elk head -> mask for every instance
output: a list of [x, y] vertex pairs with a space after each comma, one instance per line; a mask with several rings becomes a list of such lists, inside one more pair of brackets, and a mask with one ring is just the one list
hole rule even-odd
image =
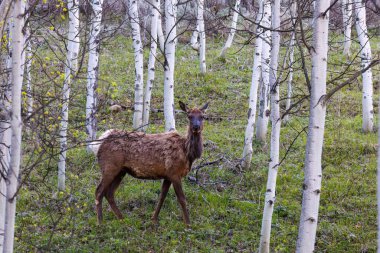
[[197, 108], [189, 109], [187, 105], [180, 101], [179, 100], [180, 107], [187, 115], [187, 116], [189, 120], [189, 129], [192, 133], [197, 135], [201, 133], [203, 129], [203, 126], [204, 114], [208, 106], [208, 103], [207, 103], [199, 109]]

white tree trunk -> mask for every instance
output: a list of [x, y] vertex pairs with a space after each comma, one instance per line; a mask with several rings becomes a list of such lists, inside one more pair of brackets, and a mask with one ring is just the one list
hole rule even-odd
[[69, 18], [69, 23], [67, 55], [65, 70], [65, 79], [63, 89], [62, 104], [62, 108], [60, 128], [60, 152], [58, 166], [58, 191], [65, 191], [65, 178], [66, 162], [67, 140], [68, 117], [69, 103], [70, 91], [70, 87], [72, 83], [72, 77], [76, 75], [77, 69], [77, 63], [79, 51], [79, 4], [78, 0], [68, 0]]
[[3, 252], [9, 253], [13, 252], [15, 223], [16, 207], [16, 196], [18, 185], [21, 156], [21, 138], [22, 132], [21, 109], [22, 98], [21, 93], [23, 78], [22, 66], [25, 64], [22, 61], [22, 52], [24, 48], [24, 38], [22, 34], [22, 30], [25, 22], [23, 15], [25, 11], [25, 2], [21, 0], [16, 0], [14, 3], [14, 28], [12, 32], [12, 41], [13, 45], [12, 54], [12, 104], [11, 127], [12, 131], [11, 144], [10, 166], [7, 173], [7, 192], [6, 196], [7, 200], [6, 204], [5, 221], [5, 228]]
[[200, 27], [199, 29], [199, 23], [197, 22], [195, 30], [193, 31], [192, 36], [190, 42], [192, 48], [197, 51], [199, 50], [199, 44], [198, 40]]
[[157, 39], [159, 46], [160, 49], [162, 53], [164, 53], [165, 47], [165, 36], [163, 32], [162, 25], [162, 17], [160, 9], [160, 6], [158, 9], [159, 12], [157, 24]]
[[[361, 54], [360, 52], [361, 60], [361, 67], [366, 68], [370, 63], [372, 58], [371, 51], [366, 22], [366, 12], [364, 4], [361, 0], [354, 0], [355, 6], [356, 22], [356, 28], [361, 48]], [[372, 73], [371, 68], [362, 74], [363, 84], [362, 99], [363, 123], [362, 127], [364, 132], [369, 132], [373, 131], [373, 120], [374, 116], [373, 109], [373, 90]]]
[[[292, 82], [293, 80], [293, 72], [294, 56], [295, 36], [294, 32], [293, 31], [292, 34], [289, 44], [289, 71], [287, 83], [287, 89], [286, 108], [286, 112], [291, 107], [292, 101], [291, 103], [293, 92]], [[283, 120], [285, 124], [288, 122], [290, 117], [289, 114], [286, 114]]]
[[88, 153], [90, 151], [90, 141], [94, 140], [96, 139], [97, 123], [96, 115], [97, 103], [97, 94], [98, 80], [99, 58], [99, 49], [100, 39], [99, 37], [101, 28], [102, 14], [102, 10], [103, 0], [92, 0], [90, 3], [92, 7], [93, 13], [90, 26], [89, 53], [88, 67], [87, 84], [86, 117], [87, 146]]
[[199, 34], [200, 42], [199, 51], [200, 71], [202, 74], [206, 73], [206, 35], [204, 21], [204, 0], [198, 0], [197, 2], [198, 4], [197, 21], [199, 29]]
[[[33, 106], [34, 100], [33, 102], [32, 87], [32, 82], [31, 78], [32, 78], [31, 72], [32, 62], [32, 50], [31, 41], [29, 40], [27, 44], [26, 53], [26, 83], [27, 109], [27, 115], [29, 118], [32, 114], [33, 110]], [[30, 32], [29, 30], [30, 28], [29, 27], [27, 28], [28, 32], [28, 37], [30, 36]]]
[[350, 55], [351, 37], [352, 16], [352, 4], [353, 6], [352, 0], [342, 0], [342, 14], [343, 18], [344, 36], [344, 48], [343, 53], [348, 56]]
[[[265, 142], [267, 133], [270, 112], [269, 86], [269, 77], [271, 45], [271, 29], [265, 29], [263, 35], [262, 60], [262, 84], [260, 90], [259, 107], [259, 111], [257, 120], [256, 137], [258, 141]], [[271, 24], [271, 0], [265, 0], [263, 10], [264, 13], [261, 25], [267, 28], [270, 28]]]
[[302, 207], [296, 252], [303, 253], [314, 252], [315, 241], [318, 219], [318, 213], [321, 188], [322, 172], [321, 163], [326, 111], [325, 104], [321, 102], [321, 98], [326, 94], [326, 88], [328, 37], [329, 11], [325, 15], [321, 15], [330, 7], [330, 0], [318, 0], [314, 12], [313, 46], [312, 55], [311, 92], [310, 111], [306, 152], [303, 189]]
[[[255, 46], [254, 62], [253, 67], [252, 78], [249, 99], [248, 122], [246, 128], [245, 134], [243, 154], [242, 156], [243, 160], [242, 164], [243, 168], [247, 169], [250, 167], [252, 156], [253, 150], [252, 146], [255, 124], [256, 119], [257, 101], [257, 93], [261, 75], [261, 62], [262, 58], [261, 56], [263, 40], [261, 36], [263, 29], [259, 26], [257, 26]], [[263, 1], [259, 0], [259, 12], [256, 21], [260, 22], [262, 20], [263, 12]]]
[[224, 56], [226, 51], [231, 47], [234, 37], [236, 30], [238, 17], [240, 9], [240, 0], [236, 0], [233, 12], [233, 16], [231, 22], [231, 28], [226, 42], [219, 56], [222, 57]]
[[177, 4], [177, 0], [165, 0], [166, 35], [167, 37], [165, 41], [165, 51], [164, 74], [164, 106], [165, 126], [165, 130], [168, 131], [175, 130], [175, 117], [174, 94], [174, 75], [175, 59], [176, 37], [176, 26]]
[[148, 72], [147, 83], [145, 89], [144, 99], [143, 120], [144, 131], [147, 129], [149, 121], [150, 107], [151, 96], [155, 78], [155, 62], [157, 55], [157, 25], [159, 21], [158, 18], [159, 14], [160, 0], [152, 0], [151, 25], [151, 41], [149, 58], [148, 67]]
[[259, 253], [270, 253], [270, 237], [274, 204], [276, 199], [276, 182], [279, 163], [280, 141], [280, 133], [281, 125], [280, 108], [279, 104], [280, 100], [279, 93], [279, 83], [276, 82], [278, 78], [277, 74], [280, 46], [280, 33], [276, 30], [280, 28], [280, 4], [281, 0], [274, 0], [272, 7], [272, 47], [270, 67], [270, 83], [271, 105], [271, 119], [272, 125], [271, 134], [270, 157], [268, 176], [265, 197], [260, 240]]
[[[289, 71], [287, 83], [287, 91], [286, 108], [286, 112], [291, 106], [291, 100], [293, 93], [292, 83], [293, 79], [293, 71], [294, 57], [295, 37], [295, 31], [293, 31], [289, 43], [289, 58], [288, 63], [289, 61], [288, 67], [289, 65]], [[295, 25], [296, 17], [296, 4], [297, 3], [293, 2], [291, 8], [291, 16], [293, 28], [296, 29], [296, 23]], [[283, 122], [286, 123], [288, 122], [290, 117], [289, 114], [286, 114], [283, 119]]]
[[129, 14], [132, 33], [133, 46], [134, 50], [135, 60], [135, 97], [134, 106], [133, 127], [134, 129], [143, 130], [139, 129], [142, 125], [143, 105], [143, 101], [144, 97], [143, 92], [143, 79], [144, 81], [143, 74], [143, 45], [141, 40], [139, 20], [138, 11], [138, 0], [129, 0]]
[[[7, 71], [9, 71], [5, 81], [1, 95], [1, 108], [4, 114], [4, 120], [0, 121], [1, 143], [0, 148], [1, 170], [1, 174], [6, 177], [10, 164], [10, 151], [12, 132], [11, 126], [12, 94], [12, 51], [12, 44], [10, 38], [7, 45], [8, 50], [8, 54], [5, 60], [5, 66]], [[6, 194], [6, 187], [7, 187], [5, 179], [0, 175], [0, 252], [3, 252], [4, 231], [5, 227]], [[7, 39], [12, 37], [12, 31], [14, 28], [14, 24], [12, 16], [7, 25]]]

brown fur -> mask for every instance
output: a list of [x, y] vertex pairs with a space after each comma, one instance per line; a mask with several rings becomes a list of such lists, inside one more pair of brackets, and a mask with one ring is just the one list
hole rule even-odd
[[203, 147], [202, 143], [203, 117], [203, 112], [207, 108], [207, 104], [201, 109], [196, 109], [190, 110], [182, 103], [180, 103], [182, 109], [186, 111], [190, 122], [187, 137], [183, 137], [176, 132], [170, 132], [158, 134], [146, 134], [138, 132], [129, 132], [118, 130], [112, 130], [108, 136], [104, 139], [99, 148], [97, 155], [102, 174], [102, 179], [96, 190], [96, 204], [97, 208], [98, 222], [101, 223], [102, 219], [102, 200], [105, 196], [117, 218], [122, 218], [122, 214], [116, 205], [114, 198], [114, 193], [125, 175], [127, 173], [134, 177], [141, 179], [149, 179], [156, 180], [163, 179], [162, 189], [156, 209], [152, 219], [156, 223], [163, 202], [172, 183], [183, 212], [185, 224], [190, 223], [186, 206], [186, 201], [182, 188], [181, 179], [188, 174], [195, 159], [201, 157]]

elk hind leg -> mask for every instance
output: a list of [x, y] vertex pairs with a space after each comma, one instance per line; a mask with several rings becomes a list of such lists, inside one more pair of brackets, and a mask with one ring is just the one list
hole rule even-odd
[[123, 216], [121, 212], [117, 206], [115, 201], [114, 194], [116, 190], [120, 184], [126, 173], [126, 171], [121, 171], [113, 180], [112, 182], [107, 189], [105, 193], [105, 196], [110, 205], [112, 210], [119, 220], [123, 218]]
[[113, 177], [111, 176], [113, 175], [103, 174], [101, 181], [97, 187], [97, 188], [95, 192], [95, 202], [97, 214], [97, 218], [98, 224], [101, 224], [103, 219], [102, 204], [103, 197], [105, 196], [106, 191], [112, 182]]

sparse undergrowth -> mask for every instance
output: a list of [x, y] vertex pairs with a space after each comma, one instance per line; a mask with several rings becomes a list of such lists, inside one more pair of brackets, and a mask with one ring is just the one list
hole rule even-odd
[[[185, 227], [174, 193], [171, 189], [161, 212], [159, 226], [154, 226], [150, 220], [160, 189], [160, 181], [144, 181], [126, 177], [116, 196], [118, 204], [126, 217], [122, 220], [117, 220], [108, 207], [108, 203], [104, 203], [105, 223], [97, 227], [94, 206], [94, 192], [101, 174], [94, 158], [81, 147], [69, 150], [67, 175], [68, 192], [56, 194], [56, 172], [55, 161], [40, 165], [32, 171], [21, 191], [17, 206], [16, 252], [37, 251], [88, 252], [255, 252], [259, 243], [261, 221], [270, 147], [255, 143], [252, 167], [244, 172], [237, 166], [243, 145], [253, 54], [251, 45], [241, 48], [235, 46], [223, 60], [216, 58], [223, 44], [209, 40], [207, 59], [209, 73], [203, 76], [199, 74], [198, 58], [188, 45], [179, 45], [176, 59], [175, 82], [175, 101], [181, 100], [194, 107], [210, 100], [209, 119], [204, 129], [205, 152], [202, 158], [196, 165], [223, 157], [223, 161], [217, 165], [201, 168], [197, 174], [200, 185], [185, 178], [184, 183], [192, 225], [190, 229]], [[376, 133], [366, 134], [361, 133], [361, 92], [355, 84], [336, 95], [328, 106], [323, 157], [323, 180], [316, 252], [374, 252], [376, 248]], [[285, 159], [279, 168], [277, 195], [273, 220], [271, 243], [272, 252], [294, 252], [301, 206], [303, 174], [302, 170], [305, 154], [306, 133], [304, 131], [293, 144]], [[120, 36], [104, 45], [101, 53], [99, 90], [102, 100], [99, 116], [101, 130], [115, 127], [131, 129], [132, 112], [127, 110], [115, 115], [107, 112], [107, 103], [117, 103], [130, 107], [133, 100], [133, 60], [131, 42]], [[84, 117], [85, 81], [79, 80], [75, 88], [72, 106], [72, 134], [80, 140], [84, 135]], [[281, 129], [281, 157], [283, 157], [293, 140], [308, 123], [305, 112], [292, 116], [292, 121]], [[161, 109], [163, 104], [163, 82], [162, 67], [158, 64], [152, 104], [153, 109]], [[163, 132], [163, 113], [153, 113], [149, 132]], [[344, 61], [338, 52], [330, 52], [329, 64], [339, 66]], [[178, 131], [184, 134], [186, 126], [185, 116], [179, 113], [176, 118]], [[301, 72], [296, 72], [295, 85], [301, 90], [306, 90]], [[42, 48], [39, 53], [49, 58], [50, 50]], [[190, 174], [195, 177], [195, 170]]]

